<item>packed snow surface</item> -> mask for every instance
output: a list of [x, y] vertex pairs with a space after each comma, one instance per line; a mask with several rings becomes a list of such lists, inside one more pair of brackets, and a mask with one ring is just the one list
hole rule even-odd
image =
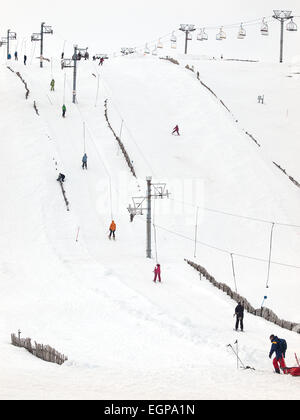
[[[219, 281], [225, 283], [248, 299], [258, 309], [267, 294], [266, 305], [281, 318], [300, 323], [299, 303], [300, 201], [299, 188], [274, 165], [274, 160], [300, 183], [298, 159], [300, 123], [298, 116], [300, 81], [288, 65], [276, 66], [259, 63], [244, 63], [179, 57], [180, 66], [151, 56], [109, 58], [102, 67], [92, 61], [79, 61], [77, 103], [72, 105], [72, 69], [61, 70], [60, 60], [54, 59], [40, 70], [38, 60], [30, 59], [26, 68], [21, 61], [8, 63], [15, 72], [19, 71], [31, 90], [27, 102], [22, 81], [2, 63], [0, 70], [2, 164], [0, 168], [2, 199], [0, 210], [1, 287], [0, 308], [0, 399], [275, 399], [299, 399], [300, 379], [282, 375], [274, 375], [272, 364], [268, 357], [270, 333], [286, 338], [288, 344], [287, 365], [295, 365], [294, 352], [300, 353], [300, 335], [245, 313], [245, 334], [233, 331], [235, 302], [204, 279], [183, 260], [189, 259], [203, 266]], [[146, 176], [152, 176], [152, 183], [166, 183], [170, 198], [153, 199], [152, 260], [146, 258], [146, 211], [131, 222], [127, 208], [133, 197], [146, 197]], [[19, 330], [23, 336], [53, 347], [69, 357], [63, 366], [46, 363], [10, 344], [10, 334]], [[133, 177], [104, 116], [105, 99], [111, 126], [124, 143], [137, 174], [137, 180]], [[241, 361], [257, 370], [238, 369], [231, 347], [237, 339]], [[68, 212], [57, 178], [59, 171], [66, 175], [65, 188], [70, 208]], [[271, 227], [275, 223], [268, 289], [266, 288]], [[162, 284], [153, 284], [153, 271], [156, 261], [162, 265]], [[201, 78], [230, 109], [232, 114], [196, 79], [197, 70]], [[108, 240], [108, 229], [112, 218], [117, 223], [116, 241]], [[88, 171], [81, 170], [81, 159], [85, 150], [88, 156]], [[247, 130], [261, 142], [259, 148], [243, 131]], [[175, 124], [179, 125], [180, 137], [170, 135]], [[63, 102], [67, 105], [66, 119], [60, 117]], [[265, 94], [265, 105], [256, 103], [259, 94]], [[50, 80], [56, 80], [55, 91], [50, 93]], [[231, 254], [235, 265], [235, 282], [233, 277]], [[185, 69], [186, 64], [193, 65], [195, 72]], [[33, 100], [39, 111], [39, 117], [34, 111]], [[196, 225], [198, 243], [194, 242]]]

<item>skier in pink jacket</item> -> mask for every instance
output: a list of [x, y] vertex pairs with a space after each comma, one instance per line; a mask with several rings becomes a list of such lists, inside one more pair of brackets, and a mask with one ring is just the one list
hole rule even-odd
[[154, 270], [154, 272], [155, 276], [153, 281], [156, 282], [157, 277], [158, 279], [158, 281], [161, 282], [161, 271], [160, 264], [157, 264]]
[[180, 133], [179, 135], [179, 129], [178, 125], [176, 125], [173, 130], [172, 134], [173, 136], [176, 132], [179, 137]]

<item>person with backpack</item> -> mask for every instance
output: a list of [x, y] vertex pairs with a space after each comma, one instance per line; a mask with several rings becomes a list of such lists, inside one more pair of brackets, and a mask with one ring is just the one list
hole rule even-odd
[[64, 182], [65, 178], [65, 175], [61, 173], [59, 173], [59, 175], [57, 179], [57, 181], [62, 182]]
[[270, 337], [271, 344], [271, 348], [269, 353], [269, 357], [270, 359], [275, 351], [275, 357], [273, 360], [273, 365], [276, 373], [280, 375], [280, 371], [279, 364], [284, 373], [286, 373], [285, 368], [286, 370], [285, 357], [285, 356], [287, 348], [287, 344], [285, 339], [281, 339], [276, 336], [273, 333]]
[[236, 320], [235, 329], [237, 331], [240, 323], [240, 328], [242, 332], [243, 330], [243, 324], [244, 312], [244, 308], [240, 301], [238, 304], [235, 309], [235, 312], [234, 316], [236, 316]]
[[82, 159], [82, 169], [87, 169], [87, 155], [85, 152]]
[[161, 282], [161, 271], [160, 264], [157, 264], [154, 270], [154, 272], [155, 276], [153, 282], [154, 280], [155, 284], [158, 277], [158, 281]]
[[50, 84], [51, 90], [52, 91], [56, 90], [54, 89], [55, 87], [55, 81], [56, 80], [52, 79]]
[[180, 133], [179, 135], [179, 129], [178, 125], [176, 125], [173, 130], [172, 134], [173, 136], [176, 132], [179, 137]]
[[115, 240], [116, 225], [113, 219], [112, 221], [109, 229], [110, 231], [109, 238], [110, 240], [112, 235], [114, 240]]
[[66, 108], [65, 103], [62, 107], [62, 117], [65, 118], [66, 110]]

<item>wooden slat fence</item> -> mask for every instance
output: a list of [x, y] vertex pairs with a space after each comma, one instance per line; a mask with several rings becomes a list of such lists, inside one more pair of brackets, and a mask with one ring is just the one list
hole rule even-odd
[[112, 132], [115, 138], [118, 143], [121, 150], [124, 156], [128, 166], [133, 176], [136, 177], [136, 173], [132, 162], [126, 150], [124, 145], [119, 137], [118, 137], [110, 123], [108, 116], [108, 113], [107, 98], [104, 103], [105, 113], [105, 118], [107, 122], [108, 126]]
[[253, 315], [261, 317], [283, 328], [300, 334], [300, 323], [292, 322], [281, 319], [270, 309], [266, 307], [262, 307], [258, 309], [256, 309], [249, 303], [247, 299], [231, 289], [227, 284], [216, 281], [214, 277], [208, 273], [206, 269], [200, 265], [193, 262], [189, 260], [185, 259], [186, 262], [196, 270], [206, 279], [214, 286], [221, 290], [234, 300], [236, 303], [241, 302], [243, 305], [246, 311]]
[[68, 360], [67, 356], [58, 352], [53, 348], [48, 345], [39, 344], [35, 342], [33, 347], [30, 338], [21, 338], [19, 334], [18, 337], [13, 333], [11, 336], [11, 343], [15, 346], [24, 348], [36, 357], [48, 362], [57, 364], [61, 365]]

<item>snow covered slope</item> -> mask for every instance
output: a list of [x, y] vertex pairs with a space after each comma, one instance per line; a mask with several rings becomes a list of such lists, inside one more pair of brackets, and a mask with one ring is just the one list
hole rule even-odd
[[[294, 378], [273, 375], [268, 355], [270, 332], [287, 338], [289, 349], [287, 364], [293, 364], [293, 351], [299, 351], [299, 336], [250, 315], [245, 316], [246, 334], [238, 335], [232, 330], [235, 303], [198, 276], [183, 260], [188, 257], [203, 265], [218, 279], [234, 287], [231, 269], [230, 252], [267, 260], [271, 224], [218, 215], [201, 208], [211, 208], [284, 223], [297, 224], [300, 204], [299, 191], [242, 132], [223, 109], [187, 70], [151, 56], [110, 59], [102, 69], [91, 62], [80, 62], [78, 78], [78, 105], [71, 104], [72, 90], [71, 71], [66, 70], [66, 80], [58, 59], [41, 70], [35, 60], [25, 68], [21, 63], [10, 63], [13, 69], [21, 72], [30, 90], [30, 98], [25, 102], [23, 83], [3, 64], [0, 69], [2, 154], [4, 158], [1, 166], [2, 194], [0, 237], [1, 261], [0, 398], [195, 398], [275, 398], [280, 391], [281, 398], [299, 398]], [[154, 182], [166, 182], [171, 194], [170, 199], [156, 200], [154, 210], [155, 223], [153, 253], [162, 266], [163, 284], [152, 284], [154, 261], [145, 259], [145, 216], [137, 216], [130, 224], [127, 207], [132, 197], [145, 195], [145, 177], [151, 175]], [[272, 264], [267, 304], [281, 317], [300, 322], [297, 298], [299, 291], [299, 269]], [[267, 262], [237, 257], [237, 290], [258, 308], [265, 293]], [[9, 344], [10, 333], [20, 329], [23, 333], [68, 355], [69, 361], [61, 367], [48, 364]], [[300, 249], [299, 229], [276, 227], [272, 260], [296, 266]], [[123, 120], [122, 139], [137, 171], [138, 179], [133, 178], [104, 117], [104, 102], [107, 98], [110, 122], [118, 134]], [[246, 365], [254, 365], [257, 371], [237, 370], [234, 356], [227, 346], [239, 339], [240, 355]], [[66, 175], [65, 187], [70, 206], [68, 212], [56, 177], [59, 171]], [[109, 224], [113, 217], [117, 224], [117, 240], [110, 242], [107, 237]], [[193, 243], [197, 205], [200, 211], [196, 259]], [[88, 155], [88, 171], [81, 171], [81, 159], [85, 149]], [[170, 136], [171, 129], [177, 122], [181, 131], [181, 137]], [[64, 100], [67, 106], [66, 120], [61, 118], [61, 107]], [[56, 92], [49, 92], [52, 75], [56, 81]], [[36, 115], [32, 107], [35, 99], [40, 115]], [[97, 98], [98, 72], [100, 83]]]

